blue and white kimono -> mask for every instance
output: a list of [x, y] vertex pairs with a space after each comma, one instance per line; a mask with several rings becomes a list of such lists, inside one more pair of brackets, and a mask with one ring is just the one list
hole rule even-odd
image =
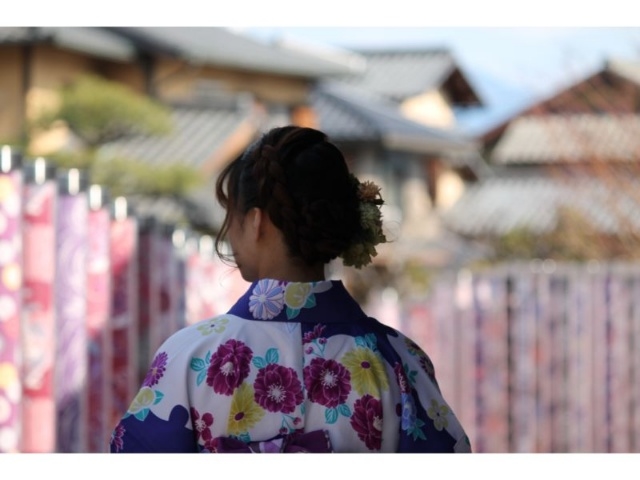
[[110, 452], [286, 452], [290, 451], [377, 452], [471, 452], [468, 437], [440, 392], [429, 357], [409, 338], [365, 314], [340, 281], [334, 280], [306, 283], [263, 279], [253, 283], [229, 312], [184, 328], [167, 339], [159, 349], [137, 395], [111, 435]]

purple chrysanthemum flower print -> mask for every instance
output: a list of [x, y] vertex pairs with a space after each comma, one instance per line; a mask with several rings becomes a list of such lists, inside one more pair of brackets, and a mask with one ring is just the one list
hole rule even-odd
[[251, 349], [243, 342], [232, 339], [220, 346], [212, 356], [210, 361], [206, 380], [207, 384], [213, 388], [214, 392], [226, 395], [232, 395], [233, 391], [244, 381], [249, 374], [250, 370], [250, 365], [253, 354]]
[[354, 402], [354, 412], [350, 420], [350, 424], [356, 432], [358, 436], [370, 450], [380, 450], [382, 438], [382, 403], [368, 393]]
[[264, 409], [273, 412], [292, 413], [298, 405], [303, 402], [302, 385], [294, 369], [275, 364], [270, 364], [259, 370], [254, 385], [255, 392], [254, 397], [256, 402]]
[[305, 344], [309, 343], [318, 338], [320, 338], [325, 328], [325, 326], [320, 324], [316, 324], [313, 329], [313, 330], [305, 333], [303, 337], [303, 344]]
[[304, 368], [303, 373], [305, 386], [307, 390], [309, 398], [312, 402], [320, 404], [330, 408], [333, 408], [345, 402], [351, 389], [350, 378], [350, 373], [345, 367], [336, 361], [331, 359], [314, 358], [309, 365]]
[[166, 352], [161, 352], [156, 355], [146, 376], [143, 382], [143, 386], [151, 387], [157, 384], [160, 379], [163, 375], [165, 371], [168, 359], [168, 356]]
[[198, 439], [202, 439], [206, 442], [212, 438], [212, 434], [210, 428], [214, 422], [214, 418], [212, 414], [207, 412], [201, 416], [199, 412], [193, 407], [190, 408], [191, 413], [192, 421]]
[[116, 453], [122, 450], [124, 445], [123, 438], [125, 432], [125, 428], [122, 424], [118, 424], [112, 432], [110, 440], [110, 443], [113, 447]]
[[249, 309], [255, 319], [268, 320], [275, 317], [282, 311], [284, 304], [283, 288], [277, 281], [268, 279], [258, 281], [249, 299]]
[[410, 385], [404, 369], [403, 365], [398, 362], [396, 362], [394, 366], [394, 370], [401, 393], [405, 394], [410, 392]]

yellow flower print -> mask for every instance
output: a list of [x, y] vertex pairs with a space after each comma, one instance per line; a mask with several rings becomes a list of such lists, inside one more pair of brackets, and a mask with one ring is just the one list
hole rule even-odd
[[380, 399], [380, 391], [388, 389], [388, 382], [386, 370], [377, 353], [370, 349], [360, 347], [346, 353], [342, 358], [341, 362], [349, 371], [354, 389], [361, 395], [369, 394]]
[[8, 290], [12, 291], [16, 291], [20, 288], [22, 281], [22, 271], [19, 264], [15, 263], [7, 264], [2, 271], [1, 279], [3, 284]]
[[140, 411], [148, 408], [152, 406], [156, 400], [156, 396], [154, 392], [151, 388], [147, 387], [142, 387], [132, 402], [128, 409], [129, 413], [134, 414]]
[[220, 333], [224, 331], [229, 321], [229, 318], [215, 318], [203, 323], [196, 328], [204, 337], [213, 333]]
[[244, 383], [237, 388], [233, 396], [228, 421], [228, 430], [231, 435], [239, 435], [246, 432], [261, 420], [266, 412], [254, 401], [254, 388], [249, 384]]
[[295, 283], [290, 283], [286, 286], [284, 294], [285, 305], [292, 309], [301, 309], [305, 304], [311, 292], [311, 284], [307, 283], [301, 283], [293, 282]]
[[5, 362], [6, 363], [0, 363], [0, 390], [7, 390], [11, 387], [18, 382], [18, 373], [16, 368], [13, 364]]
[[427, 415], [434, 421], [434, 425], [436, 429], [440, 431], [448, 426], [447, 415], [451, 412], [448, 406], [444, 404], [440, 405], [436, 399], [432, 399], [430, 408], [427, 411]]

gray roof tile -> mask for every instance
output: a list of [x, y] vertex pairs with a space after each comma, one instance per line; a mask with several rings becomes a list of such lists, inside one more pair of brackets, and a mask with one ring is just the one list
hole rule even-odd
[[310, 52], [304, 52], [290, 48], [284, 45], [265, 43], [222, 27], [117, 27], [118, 31], [124, 34], [131, 34], [139, 41], [145, 39], [152, 44], [156, 42], [171, 45], [177, 49], [183, 57], [194, 63], [221, 66], [250, 71], [256, 71], [312, 78], [350, 74], [359, 71], [357, 67], [340, 56], [330, 57], [317, 55]]
[[[401, 102], [406, 99], [440, 87], [459, 69], [449, 51], [442, 49], [424, 49], [404, 50], [391, 49], [382, 51], [364, 50], [358, 51], [366, 60], [366, 69], [362, 74], [354, 75], [341, 79], [346, 83], [358, 88], [372, 92], [397, 102]], [[465, 82], [469, 95], [479, 102], [470, 85]]]
[[497, 164], [554, 163], [602, 160], [637, 160], [640, 156], [640, 115], [608, 115], [583, 114], [563, 115], [524, 116], [516, 118], [510, 123], [499, 141], [491, 152], [491, 162]]
[[105, 29], [93, 27], [0, 27], [0, 44], [22, 44], [31, 42], [48, 43], [79, 52], [113, 60], [128, 61], [134, 60], [136, 51], [131, 43], [114, 32], [109, 31]]
[[632, 177], [602, 180], [585, 177], [568, 179], [546, 177], [541, 175], [497, 177], [483, 181], [469, 187], [458, 202], [449, 210], [442, 214], [443, 221], [452, 230], [458, 233], [471, 236], [496, 235], [504, 234], [515, 227], [528, 228], [538, 234], [555, 228], [557, 218], [557, 212], [560, 207], [569, 207], [578, 211], [597, 228], [606, 233], [614, 234], [631, 226], [636, 232], [640, 232], [640, 197], [636, 192], [640, 191], [640, 180]]
[[177, 105], [172, 107], [173, 130], [169, 134], [162, 136], [138, 136], [128, 139], [108, 144], [101, 148], [100, 155], [104, 157], [115, 157], [132, 158], [156, 164], [165, 164], [179, 162], [199, 168], [219, 149], [224, 141], [244, 122], [253, 118], [254, 113], [249, 100], [243, 101], [239, 96], [238, 108], [233, 109], [199, 105]]
[[0, 44], [17, 44], [33, 41], [49, 43], [73, 50], [115, 60], [135, 60], [138, 50], [181, 57], [195, 64], [220, 66], [255, 72], [273, 73], [308, 78], [315, 78], [347, 75], [360, 71], [361, 65], [344, 55], [322, 55], [282, 45], [265, 43], [222, 27], [0, 27]]
[[320, 128], [336, 141], [349, 142], [360, 142], [379, 141], [388, 148], [403, 151], [411, 151], [420, 153], [450, 155], [474, 152], [477, 148], [474, 142], [462, 135], [451, 131], [426, 126], [407, 118], [400, 112], [395, 104], [378, 95], [336, 82], [325, 82], [314, 91], [313, 103], [319, 115]]

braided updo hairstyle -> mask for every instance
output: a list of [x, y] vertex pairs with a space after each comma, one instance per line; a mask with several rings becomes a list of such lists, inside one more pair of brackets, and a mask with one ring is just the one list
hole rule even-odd
[[226, 235], [233, 215], [243, 215], [256, 206], [267, 213], [271, 221], [282, 233], [290, 255], [310, 266], [320, 263], [327, 263], [340, 255], [361, 232], [357, 190], [350, 178], [350, 173], [340, 150], [330, 142], [325, 134], [315, 129], [293, 126], [286, 126], [272, 129], [260, 137], [222, 171], [216, 182], [216, 198], [226, 210], [225, 219], [216, 240], [216, 251], [222, 256], [220, 246]]

